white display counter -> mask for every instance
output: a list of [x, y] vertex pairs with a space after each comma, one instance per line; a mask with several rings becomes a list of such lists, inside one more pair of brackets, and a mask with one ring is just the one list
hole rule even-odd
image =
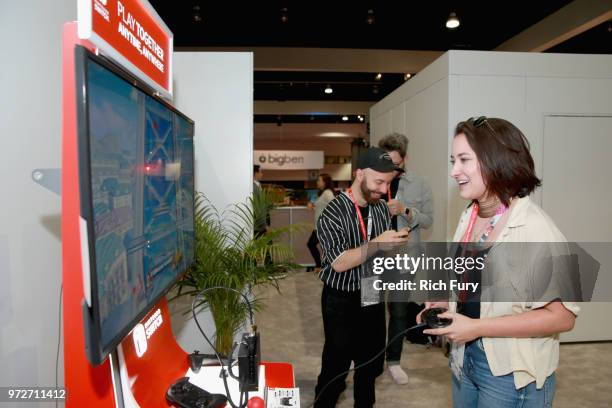
[[314, 211], [305, 206], [290, 206], [286, 207], [279, 207], [271, 211], [270, 215], [271, 219], [271, 227], [274, 228], [298, 224], [304, 225], [297, 230], [285, 235], [282, 241], [293, 249], [295, 256], [295, 262], [304, 266], [314, 266], [314, 261], [306, 245], [314, 227]]

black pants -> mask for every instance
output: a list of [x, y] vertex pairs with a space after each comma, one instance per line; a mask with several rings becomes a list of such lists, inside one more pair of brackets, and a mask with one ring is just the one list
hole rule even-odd
[[319, 242], [318, 239], [316, 231], [314, 229], [307, 243], [307, 246], [315, 262], [315, 266], [320, 268], [321, 266], [321, 258], [319, 250], [317, 246]]
[[[316, 408], [330, 408], [335, 407], [337, 400], [346, 387], [345, 381], [347, 373], [330, 383], [333, 378], [349, 369], [352, 360], [356, 367], [371, 359], [385, 347], [386, 335], [384, 304], [361, 307], [360, 292], [348, 292], [340, 291], [324, 286], [321, 302], [325, 337], [325, 341], [322, 358], [322, 366], [315, 390], [315, 394], [318, 399], [314, 406]], [[384, 362], [384, 356], [382, 352], [379, 357], [366, 366], [357, 369], [354, 373], [354, 399], [356, 408], [368, 408], [373, 407], [375, 400], [375, 379], [383, 372]]]
[[[386, 354], [386, 360], [390, 362], [400, 362], [405, 335], [398, 336], [401, 332], [404, 332], [407, 328], [416, 324], [416, 322], [409, 312], [411, 311], [411, 302], [389, 302], [388, 305], [389, 315], [388, 336], [389, 342]], [[393, 341], [390, 340], [397, 336], [398, 337]]]

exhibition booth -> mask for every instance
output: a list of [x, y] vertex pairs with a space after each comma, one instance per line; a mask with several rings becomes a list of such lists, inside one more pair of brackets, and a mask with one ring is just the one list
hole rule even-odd
[[[248, 52], [174, 52], [172, 32], [146, 0], [79, 0], [78, 21], [65, 23], [62, 35], [61, 229], [63, 365], [66, 407], [252, 407], [300, 406], [293, 361], [269, 361], [261, 352], [260, 338], [253, 317], [236, 336], [230, 356], [219, 355], [207, 337], [215, 333], [214, 318], [207, 312], [192, 320], [178, 304], [169, 301], [173, 287], [195, 260], [197, 196], [199, 192], [218, 210], [246, 201], [253, 193], [253, 165], [260, 165], [268, 174], [264, 182], [284, 193], [269, 218], [272, 228], [300, 224], [308, 228], [289, 231], [282, 239], [293, 249], [298, 266], [314, 266], [306, 244], [315, 220], [308, 204], [316, 199], [316, 179], [320, 173], [330, 173], [338, 190], [348, 187], [353, 177], [353, 162], [364, 144], [347, 137], [328, 148], [287, 140], [280, 144], [272, 137], [254, 141], [253, 54]], [[403, 133], [411, 140], [409, 168], [427, 179], [433, 190], [436, 220], [423, 239], [442, 242], [450, 240], [464, 203], [456, 194], [454, 182], [449, 180], [447, 164], [455, 123], [479, 114], [508, 118], [528, 135], [538, 171], [547, 184], [534, 198], [574, 241], [612, 242], [610, 226], [599, 221], [612, 219], [607, 173], [605, 153], [612, 151], [612, 56], [474, 52], [449, 51], [406, 83], [372, 107], [369, 113], [369, 145], [374, 145], [389, 132]], [[562, 341], [612, 341], [612, 327], [599, 324], [608, 316], [609, 303], [583, 303], [583, 311], [573, 332], [563, 334]], [[573, 215], [585, 195], [589, 197], [590, 211], [599, 215], [582, 220]], [[567, 196], [567, 182], [584, 189], [579, 196]], [[612, 287], [609, 274], [601, 273], [597, 288]], [[194, 317], [202, 292], [186, 305]], [[250, 309], [253, 294], [240, 292], [241, 300]], [[41, 179], [48, 180], [50, 172], [41, 171]], [[602, 265], [602, 271], [609, 271], [612, 265]], [[595, 181], [584, 187], [583, 179]]]
[[[252, 70], [250, 55], [240, 55], [245, 70], [238, 72], [237, 61], [220, 54], [217, 59], [198, 60], [198, 56], [181, 55], [181, 62], [173, 62], [172, 34], [147, 1], [79, 1], [79, 23], [65, 23], [63, 34], [62, 87], [63, 132], [62, 139], [62, 217], [64, 365], [67, 406], [144, 406], [148, 407], [185, 406], [262, 406], [280, 387], [291, 393], [294, 382], [291, 363], [261, 361], [259, 339], [251, 311], [251, 323], [236, 345], [236, 363], [215, 352], [216, 361], [206, 364], [206, 354], [186, 352], [175, 340], [167, 298], [168, 292], [195, 260], [194, 225], [196, 191], [203, 191], [218, 200], [241, 201], [251, 192], [250, 175], [239, 172], [249, 167], [239, 149], [228, 151], [227, 139], [216, 141], [224, 147], [217, 152], [205, 122], [197, 123], [204, 110], [199, 94], [196, 103], [193, 92], [208, 93], [235, 127], [248, 124], [237, 132], [242, 142], [251, 139], [252, 96], [239, 97], [224, 89], [225, 96], [214, 95], [215, 89], [191, 87], [188, 72], [202, 73], [201, 68], [226, 70], [230, 64], [246, 81]], [[222, 191], [214, 191], [213, 183], [233, 194], [224, 197]], [[235, 100], [243, 101], [242, 120]], [[210, 342], [203, 331], [199, 343]], [[233, 107], [224, 111], [223, 98]], [[253, 150], [248, 142], [243, 148], [245, 152]], [[175, 91], [181, 92], [181, 99], [175, 98]], [[250, 309], [251, 299], [243, 297]]]

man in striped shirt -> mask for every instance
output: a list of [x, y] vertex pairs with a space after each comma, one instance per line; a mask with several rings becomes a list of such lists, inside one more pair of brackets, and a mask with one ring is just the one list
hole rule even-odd
[[380, 199], [387, 191], [397, 169], [387, 152], [379, 148], [368, 148], [358, 158], [356, 177], [347, 193], [343, 193], [330, 202], [317, 221], [317, 233], [323, 252], [322, 268], [319, 276], [324, 283], [321, 302], [325, 337], [321, 370], [315, 391], [315, 408], [335, 407], [337, 401], [346, 386], [345, 379], [352, 360], [355, 364], [354, 385], [355, 408], [372, 407], [375, 401], [375, 379], [383, 372], [384, 354], [360, 369], [360, 365], [370, 360], [385, 347], [386, 339], [385, 312], [382, 303], [362, 307], [361, 300], [362, 280], [365, 276], [366, 264], [382, 243], [394, 245], [399, 245], [408, 241], [409, 237], [407, 230], [396, 231], [391, 229], [391, 215], [385, 202]]

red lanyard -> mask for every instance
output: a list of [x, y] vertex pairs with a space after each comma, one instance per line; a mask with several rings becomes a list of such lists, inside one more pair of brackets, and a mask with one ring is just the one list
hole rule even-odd
[[[472, 210], [469, 221], [467, 229], [462, 239], [464, 243], [470, 242], [473, 230], [478, 213], [479, 207], [477, 203], [472, 204]], [[504, 214], [508, 209], [505, 205], [501, 205], [496, 211], [495, 216], [500, 216]], [[487, 237], [493, 229], [499, 218], [493, 220], [486, 231]]]
[[[479, 207], [477, 203], [472, 204], [472, 210], [468, 224], [467, 229], [462, 239], [462, 243], [469, 243], [471, 238], [477, 216], [478, 215]], [[465, 303], [468, 297], [468, 290], [461, 290], [459, 293], [459, 302]], [[504, 204], [498, 208], [495, 215], [500, 216], [506, 212], [507, 208]], [[490, 224], [487, 230], [487, 237], [499, 219], [498, 217], [495, 221]], [[465, 273], [460, 280], [465, 283], [469, 282], [469, 274]], [[465, 254], [466, 248], [464, 247], [462, 251], [462, 256], [466, 255]]]
[[470, 242], [470, 238], [472, 233], [479, 209], [479, 207], [477, 203], [473, 203], [472, 208], [473, 208], [470, 217], [467, 229], [461, 241], [465, 243]]
[[[462, 239], [462, 243], [469, 243], [470, 239], [475, 223], [478, 213], [479, 207], [477, 203], [473, 203], [472, 207], [472, 211], [470, 217], [467, 229]], [[466, 303], [468, 295], [468, 290], [460, 290], [458, 295], [458, 299], [460, 303]], [[461, 282], [466, 283], [470, 281], [468, 273], [464, 273], [461, 278]], [[465, 256], [466, 246], [462, 247], [462, 255], [460, 256]]]
[[[363, 236], [366, 243], [369, 239], [368, 233], [366, 230], [365, 224], [360, 210], [353, 193], [351, 189], [349, 187], [348, 191], [348, 195], [355, 207]], [[370, 225], [370, 217], [369, 219], [369, 227]]]

